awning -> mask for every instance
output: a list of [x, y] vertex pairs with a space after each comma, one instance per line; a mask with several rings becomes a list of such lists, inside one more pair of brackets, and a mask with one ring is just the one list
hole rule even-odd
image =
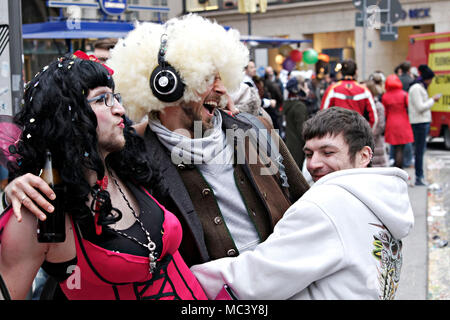
[[241, 35], [240, 40], [244, 42], [244, 43], [248, 43], [250, 46], [259, 47], [279, 47], [286, 44], [292, 44], [311, 43], [312, 41], [313, 40], [305, 39], [280, 38], [278, 37], [267, 37], [248, 35]]
[[27, 24], [22, 24], [23, 35], [23, 39], [75, 39], [98, 38], [121, 38], [126, 36], [128, 32], [134, 29], [134, 23], [115, 21], [73, 21], [67, 20], [65, 21], [53, 21], [41, 23]]
[[[25, 24], [22, 26], [24, 39], [75, 39], [98, 38], [122, 38], [126, 36], [128, 32], [134, 29], [134, 24], [129, 22], [113, 21], [74, 21], [67, 20], [63, 21], [53, 21], [41, 23]], [[303, 39], [296, 39], [272, 37], [266, 37], [250, 35], [241, 35], [241, 41], [245, 42], [254, 47], [278, 47], [285, 44], [292, 44], [311, 43], [313, 40]]]

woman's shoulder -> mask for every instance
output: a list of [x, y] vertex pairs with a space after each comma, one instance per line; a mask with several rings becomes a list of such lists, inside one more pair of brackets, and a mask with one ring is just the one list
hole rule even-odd
[[415, 92], [427, 91], [426, 90], [422, 83], [417, 82], [415, 83], [413, 83], [410, 87], [408, 91], [408, 93]]

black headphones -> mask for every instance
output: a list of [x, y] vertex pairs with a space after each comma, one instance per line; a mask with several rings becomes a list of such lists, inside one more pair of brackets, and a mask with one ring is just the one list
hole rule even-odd
[[163, 34], [161, 37], [161, 43], [158, 55], [158, 65], [153, 71], [150, 77], [150, 87], [155, 97], [164, 102], [173, 102], [179, 100], [183, 95], [185, 86], [180, 77], [177, 71], [169, 64], [165, 61], [164, 57], [166, 52], [167, 34]]

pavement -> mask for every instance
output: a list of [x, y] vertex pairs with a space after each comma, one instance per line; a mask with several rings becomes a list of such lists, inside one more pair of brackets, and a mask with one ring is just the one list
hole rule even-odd
[[403, 263], [402, 267], [399, 287], [396, 296], [396, 300], [425, 300], [427, 296], [428, 285], [427, 280], [427, 257], [428, 253], [427, 240], [427, 225], [426, 221], [427, 211], [427, 187], [420, 187], [411, 185], [414, 181], [414, 169], [408, 168], [404, 170], [407, 171], [411, 179], [411, 183], [408, 189], [409, 195], [415, 218], [414, 226], [410, 233], [403, 241]]
[[427, 239], [428, 251], [428, 286], [427, 299], [434, 300], [450, 300], [450, 247], [448, 243], [450, 232], [450, 153], [436, 150], [429, 150], [427, 160], [427, 167], [428, 179], [430, 183], [427, 194], [427, 227], [428, 235]]
[[411, 185], [415, 181], [414, 168], [405, 169], [411, 177], [411, 183], [408, 191], [415, 218], [415, 224], [409, 236], [403, 240], [403, 263], [400, 283], [396, 296], [396, 300], [450, 300], [450, 248], [448, 244], [450, 229], [450, 217], [449, 213], [450, 203], [450, 152], [428, 149], [425, 156], [425, 171], [426, 179], [429, 183], [428, 187]]

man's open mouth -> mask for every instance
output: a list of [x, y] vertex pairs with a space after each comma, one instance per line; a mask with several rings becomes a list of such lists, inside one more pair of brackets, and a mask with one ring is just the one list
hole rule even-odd
[[219, 104], [215, 101], [208, 101], [203, 104], [203, 105], [206, 110], [207, 110], [210, 115], [212, 115], [213, 114], [215, 109], [218, 105]]

